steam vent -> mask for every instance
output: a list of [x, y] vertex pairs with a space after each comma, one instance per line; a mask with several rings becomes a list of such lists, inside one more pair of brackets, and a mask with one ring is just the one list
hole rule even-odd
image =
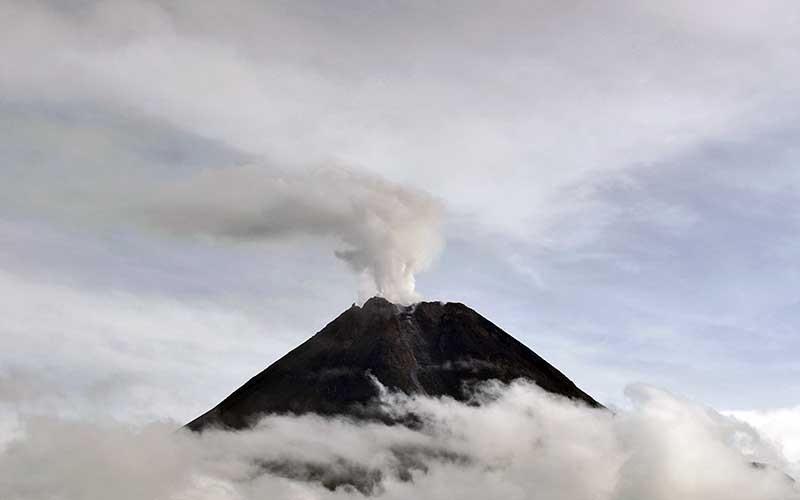
[[494, 379], [507, 383], [520, 378], [531, 380], [547, 391], [597, 407], [601, 405], [533, 351], [470, 308], [460, 303], [421, 302], [405, 308], [378, 297], [373, 297], [361, 307], [354, 305], [336, 318], [319, 332], [247, 382], [211, 410], [189, 423], [187, 427], [196, 431], [211, 427], [238, 429], [249, 427], [261, 416], [272, 413], [343, 415], [358, 418], [381, 418], [372, 403], [380, 392], [371, 375], [391, 390], [434, 396], [448, 396], [462, 401], [468, 398], [470, 384]]

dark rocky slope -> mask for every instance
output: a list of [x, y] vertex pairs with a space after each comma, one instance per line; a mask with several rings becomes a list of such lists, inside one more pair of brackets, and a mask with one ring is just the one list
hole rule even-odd
[[326, 415], [338, 414], [364, 418], [381, 418], [371, 403], [379, 392], [370, 374], [390, 389], [412, 394], [452, 397], [460, 401], [469, 398], [469, 386], [477, 382], [495, 379], [505, 383], [520, 378], [529, 379], [547, 391], [600, 407], [599, 403], [580, 389], [559, 371], [523, 344], [471, 309], [459, 303], [424, 302], [403, 308], [376, 296], [360, 307], [354, 305], [315, 335], [253, 378], [211, 410], [186, 425], [193, 430], [215, 427], [238, 429], [249, 427], [259, 416], [270, 413], [316, 413]]

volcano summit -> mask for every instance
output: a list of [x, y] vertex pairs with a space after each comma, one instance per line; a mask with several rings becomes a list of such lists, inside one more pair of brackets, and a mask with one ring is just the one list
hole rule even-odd
[[463, 402], [469, 398], [471, 386], [482, 381], [496, 380], [506, 383], [522, 378], [532, 381], [545, 390], [596, 407], [601, 405], [533, 351], [473, 310], [460, 303], [421, 302], [410, 306], [401, 306], [375, 296], [361, 307], [353, 305], [316, 334], [247, 382], [211, 410], [186, 425], [196, 431], [212, 427], [235, 429], [247, 428], [265, 414], [299, 414], [344, 415], [359, 418], [381, 418], [374, 403], [380, 392], [376, 379], [388, 389], [412, 395], [447, 396]]

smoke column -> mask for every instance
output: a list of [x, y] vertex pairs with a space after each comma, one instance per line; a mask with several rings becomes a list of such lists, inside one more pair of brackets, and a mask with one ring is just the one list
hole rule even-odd
[[323, 168], [301, 175], [276, 173], [257, 166], [244, 166], [208, 170], [162, 187], [144, 197], [147, 224], [178, 235], [197, 235], [244, 241], [259, 241], [299, 234], [336, 237], [343, 246], [334, 253], [354, 271], [368, 277], [372, 285], [361, 292], [363, 298], [377, 293], [394, 302], [408, 304], [421, 299], [415, 288], [415, 274], [428, 268], [442, 248], [443, 240], [440, 233], [441, 205], [427, 194], [390, 183], [382, 179], [341, 168]]

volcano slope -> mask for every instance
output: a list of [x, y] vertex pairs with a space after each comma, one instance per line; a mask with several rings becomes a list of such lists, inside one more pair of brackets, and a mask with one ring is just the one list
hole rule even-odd
[[265, 414], [300, 414], [341, 415], [355, 418], [387, 420], [375, 403], [383, 387], [411, 395], [448, 396], [460, 401], [468, 401], [474, 384], [491, 380], [507, 383], [517, 379], [529, 379], [548, 392], [583, 402], [592, 407], [602, 406], [536, 353], [473, 310], [460, 303], [421, 302], [410, 306], [401, 306], [374, 296], [361, 307], [353, 305], [312, 337], [254, 377], [209, 411], [186, 425], [190, 430], [199, 431], [209, 428], [240, 429], [250, 427]]

